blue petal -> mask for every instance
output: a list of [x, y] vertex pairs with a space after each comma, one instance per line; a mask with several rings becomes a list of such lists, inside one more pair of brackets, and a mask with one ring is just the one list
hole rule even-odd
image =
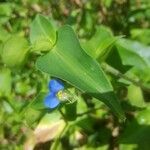
[[60, 102], [57, 98], [53, 93], [48, 94], [45, 98], [44, 103], [45, 107], [50, 108], [54, 108], [58, 106]]
[[64, 89], [64, 86], [62, 82], [58, 80], [53, 79], [51, 80], [50, 80], [49, 84], [49, 88], [51, 92], [56, 93], [59, 91]]

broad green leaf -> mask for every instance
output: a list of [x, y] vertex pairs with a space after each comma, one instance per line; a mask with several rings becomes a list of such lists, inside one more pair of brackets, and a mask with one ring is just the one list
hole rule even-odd
[[124, 116], [121, 108], [118, 101], [113, 92], [113, 88], [112, 87], [98, 63], [88, 55], [85, 52], [81, 47], [77, 38], [74, 32], [70, 26], [62, 26], [58, 31], [58, 38], [55, 47], [47, 54], [39, 58], [36, 63], [37, 68], [42, 71], [48, 73], [52, 76], [60, 78], [68, 82], [82, 91], [92, 95], [102, 101], [110, 107], [118, 117], [123, 118], [124, 118]]
[[91, 57], [96, 58], [101, 57], [99, 58], [106, 57], [106, 55], [110, 52], [110, 48], [114, 43], [117, 39], [117, 37], [113, 37], [113, 36], [110, 30], [103, 26], [102, 26], [98, 28], [97, 29], [95, 35], [88, 41], [82, 44], [83, 49], [85, 49], [85, 50]]
[[128, 88], [128, 92], [127, 96], [129, 100], [130, 104], [132, 104], [134, 106], [141, 107], [145, 107], [146, 105], [144, 101], [144, 100], [141, 88], [133, 85], [131, 84]]
[[18, 35], [14, 36], [13, 36], [8, 39], [4, 44], [2, 52], [2, 56], [3, 64], [4, 62], [7, 66], [12, 67], [17, 67], [23, 64], [28, 53], [29, 49], [29, 44], [27, 40], [23, 37], [17, 36]]
[[135, 78], [142, 81], [145, 85], [146, 82], [146, 84], [145, 86], [149, 87], [148, 82], [149, 84], [150, 78], [150, 47], [146, 47], [146, 46], [138, 42], [125, 39], [120, 39], [116, 44], [118, 52], [121, 58], [122, 63], [125, 65], [132, 66], [132, 69], [129, 70], [126, 75], [132, 78], [134, 77]]
[[150, 47], [147, 47], [135, 41], [131, 41], [126, 39], [120, 39], [116, 44], [116, 46], [118, 50], [120, 56], [124, 65], [129, 65], [134, 66], [138, 68], [150, 68]]
[[0, 96], [3, 95], [1, 96], [6, 96], [10, 94], [11, 90], [11, 73], [9, 69], [2, 68], [4, 69], [0, 70]]
[[32, 51], [43, 51], [51, 49], [54, 44], [56, 40], [56, 33], [55, 29], [52, 24], [50, 20], [49, 20], [45, 17], [41, 15], [37, 15], [33, 22], [32, 23], [30, 29], [31, 29], [30, 36], [30, 40], [32, 44]]

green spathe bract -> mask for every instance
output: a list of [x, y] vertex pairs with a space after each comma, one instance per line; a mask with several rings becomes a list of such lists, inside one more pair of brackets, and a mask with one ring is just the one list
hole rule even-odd
[[119, 103], [113, 92], [113, 89], [111, 85], [107, 79], [104, 73], [97, 62], [88, 55], [86, 53], [81, 47], [77, 38], [74, 32], [70, 26], [67, 25], [62, 27], [58, 30], [58, 38], [56, 44], [52, 50], [48, 53], [37, 60], [36, 65], [38, 69], [51, 75], [52, 76], [57, 77], [68, 82], [82, 91], [87, 93], [97, 98], [107, 104], [119, 118], [124, 119], [124, 115], [121, 108]]

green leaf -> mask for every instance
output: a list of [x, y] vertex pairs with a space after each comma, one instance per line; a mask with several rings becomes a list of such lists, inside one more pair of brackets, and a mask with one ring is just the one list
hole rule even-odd
[[77, 102], [74, 102], [74, 103], [66, 105], [65, 106], [65, 117], [68, 121], [72, 121], [76, 119], [77, 115]]
[[129, 100], [130, 104], [134, 105], [132, 106], [142, 107], [146, 107], [146, 104], [145, 104], [142, 92], [141, 88], [133, 85], [131, 84], [128, 88], [128, 92], [127, 96]]
[[115, 46], [112, 50], [112, 51], [109, 55], [106, 60], [107, 64], [108, 64], [112, 67], [116, 69], [122, 73], [124, 73], [131, 68], [131, 66], [127, 66], [123, 65], [122, 61], [118, 52], [115, 48]]
[[45, 17], [41, 15], [37, 15], [33, 22], [32, 23], [30, 29], [31, 29], [30, 36], [30, 40], [33, 45], [31, 46], [33, 46], [32, 51], [39, 51], [50, 50], [53, 46], [56, 40], [56, 33], [55, 29], [52, 24], [50, 20], [49, 20]]
[[11, 90], [11, 73], [9, 69], [3, 68], [4, 69], [0, 70], [0, 97], [1, 95], [4, 96], [8, 96], [10, 94]]
[[36, 63], [37, 68], [42, 71], [48, 73], [52, 76], [60, 78], [68, 82], [82, 91], [90, 94], [94, 96], [105, 103], [106, 104], [112, 109], [117, 116], [123, 119], [124, 117], [123, 113], [118, 101], [113, 92], [113, 88], [112, 87], [98, 63], [93, 59], [85, 53], [85, 52], [81, 47], [77, 38], [74, 32], [70, 26], [62, 26], [58, 31], [58, 39], [56, 44], [54, 48], [47, 54], [46, 55], [39, 58]]
[[29, 49], [29, 44], [27, 40], [23, 37], [17, 36], [18, 35], [14, 36], [13, 36], [8, 39], [4, 44], [2, 52], [2, 56], [3, 64], [4, 62], [7, 66], [12, 67], [17, 67], [23, 64], [28, 53]]
[[118, 50], [120, 56], [124, 65], [129, 65], [134, 66], [138, 68], [146, 68], [150, 67], [150, 47], [147, 47], [135, 41], [131, 41], [126, 39], [120, 39], [116, 44], [116, 46]]
[[122, 62], [125, 65], [132, 66], [132, 67], [126, 74], [128, 77], [135, 78], [138, 80], [139, 80], [145, 84], [145, 86], [149, 87], [148, 82], [149, 84], [150, 78], [150, 47], [144, 45], [136, 41], [133, 41], [125, 39], [119, 39], [121, 40], [117, 41], [116, 46]]
[[98, 28], [97, 28], [96, 32], [92, 38], [88, 41], [87, 42], [82, 44], [83, 49], [87, 50], [86, 51], [91, 57], [96, 58], [101, 57], [99, 58], [106, 57], [106, 55], [110, 52], [110, 48], [118, 38], [117, 37], [113, 37], [113, 36], [110, 30], [107, 28], [103, 26], [102, 26]]

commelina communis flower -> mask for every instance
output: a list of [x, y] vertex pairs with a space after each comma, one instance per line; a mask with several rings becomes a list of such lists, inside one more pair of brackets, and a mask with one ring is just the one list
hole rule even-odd
[[50, 79], [49, 86], [49, 91], [50, 91], [46, 97], [45, 96], [44, 103], [45, 107], [49, 108], [53, 108], [57, 107], [60, 103], [61, 99], [59, 97], [60, 94], [59, 93], [64, 90], [64, 86], [62, 82], [58, 80], [52, 79], [51, 81]]

